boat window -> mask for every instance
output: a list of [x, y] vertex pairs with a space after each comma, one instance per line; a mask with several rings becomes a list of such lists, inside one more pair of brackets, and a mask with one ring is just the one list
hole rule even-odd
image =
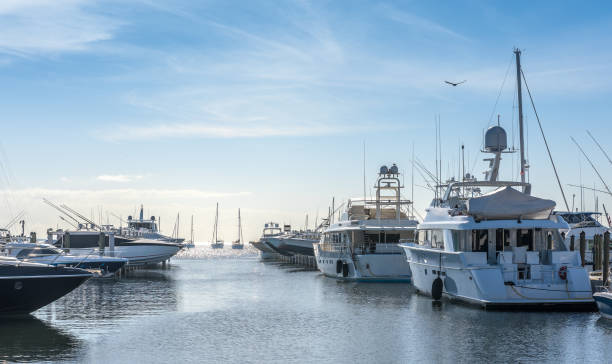
[[431, 244], [432, 248], [438, 248], [443, 249], [444, 247], [444, 235], [442, 230], [432, 230], [431, 235]]
[[534, 250], [534, 231], [531, 229], [520, 229], [518, 230], [517, 231], [517, 247], [527, 246], [527, 250], [532, 251]]
[[34, 249], [22, 249], [15, 257], [19, 259], [27, 257], [33, 250]]
[[420, 230], [419, 233], [419, 245], [428, 246], [432, 245], [431, 244], [431, 241], [432, 231], [430, 230]]
[[471, 251], [472, 248], [469, 239], [470, 235], [468, 230], [451, 230], [451, 233], [453, 241], [453, 246], [455, 251]]
[[472, 230], [472, 251], [477, 252], [487, 252], [488, 248], [488, 230]]

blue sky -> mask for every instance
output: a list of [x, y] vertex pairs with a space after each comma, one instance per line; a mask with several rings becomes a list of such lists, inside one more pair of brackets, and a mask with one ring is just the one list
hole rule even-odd
[[[221, 203], [221, 230], [227, 241], [235, 238], [237, 207], [243, 208], [246, 238], [255, 239], [265, 219], [302, 225], [305, 213], [324, 215], [333, 195], [338, 200], [362, 194], [362, 143], [366, 140], [368, 184], [372, 186], [378, 165], [397, 162], [409, 182], [412, 144], [417, 157], [434, 170], [434, 115], [441, 115], [444, 177], [457, 174], [459, 144], [465, 143], [473, 174], [480, 176], [485, 167], [479, 152], [483, 130], [500, 114], [502, 123], [512, 138], [514, 90], [513, 46], [523, 49], [523, 67], [564, 185], [581, 183], [603, 187], [569, 139], [570, 134], [579, 140], [607, 178], [612, 176], [608, 162], [587, 137], [587, 128], [606, 146], [610, 133], [609, 113], [612, 61], [612, 12], [607, 2], [514, 2], [468, 1], [464, 2], [322, 1], [158, 1], [4, 0], [0, 5], [0, 100], [2, 111], [2, 157], [3, 222], [24, 208], [28, 213], [29, 227], [40, 232], [62, 221], [39, 200], [44, 196], [105, 219], [107, 210], [126, 217], [142, 202], [148, 214], [161, 215], [163, 229], [170, 232], [176, 213], [181, 212], [185, 235], [189, 215], [195, 215], [197, 241], [209, 239], [216, 200]], [[562, 202], [530, 106], [525, 100], [533, 194]], [[516, 177], [517, 161], [510, 156], [501, 163], [504, 178]], [[415, 204], [422, 211], [433, 196], [426, 190], [416, 186]], [[468, 81], [457, 88], [443, 84], [445, 79]], [[593, 209], [593, 193], [585, 193], [585, 208]], [[578, 190], [567, 187], [569, 198]], [[600, 203], [611, 200], [600, 194]]]

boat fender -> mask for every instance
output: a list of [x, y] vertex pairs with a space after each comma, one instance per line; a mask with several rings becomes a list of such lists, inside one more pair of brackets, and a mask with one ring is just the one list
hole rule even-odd
[[559, 276], [562, 280], [566, 280], [567, 278], [567, 267], [565, 266], [561, 266], [559, 272], [558, 271]]
[[443, 287], [443, 283], [442, 278], [438, 277], [433, 281], [432, 286], [432, 298], [435, 300], [439, 300], [442, 296]]
[[344, 262], [343, 261], [342, 268], [342, 273], [343, 277], [347, 277], [349, 273], [349, 267], [348, 263]]
[[342, 272], [342, 261], [338, 259], [336, 263], [336, 273], [339, 274]]

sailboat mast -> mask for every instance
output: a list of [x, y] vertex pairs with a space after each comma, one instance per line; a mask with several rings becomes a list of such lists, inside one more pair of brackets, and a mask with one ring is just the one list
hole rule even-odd
[[238, 220], [239, 224], [238, 229], [238, 237], [239, 237], [238, 241], [239, 245], [242, 241], [241, 221], [241, 216], [240, 209], [239, 207], [238, 214]]
[[190, 237], [190, 243], [194, 244], [193, 243], [193, 215], [191, 216], [191, 220]]
[[[521, 67], [520, 62], [520, 57], [521, 51], [516, 47], [514, 51], [516, 58], [517, 86], [518, 100], [519, 131], [520, 135], [520, 152], [521, 164], [520, 168], [521, 182], [525, 184], [525, 178], [526, 168], [524, 140], [523, 120], [522, 99]], [[526, 187], [523, 187], [523, 192], [526, 192]]]
[[218, 236], [218, 231], [217, 233], [218, 227], [218, 202], [216, 205], [215, 226], [214, 231], [214, 243], [216, 244], [218, 239], [217, 234]]

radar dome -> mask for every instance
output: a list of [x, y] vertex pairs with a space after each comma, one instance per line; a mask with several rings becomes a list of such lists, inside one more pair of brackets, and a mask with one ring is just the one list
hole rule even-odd
[[501, 152], [507, 148], [507, 135], [505, 131], [502, 127], [498, 126], [492, 126], [486, 131], [485, 136], [485, 150], [488, 152]]
[[398, 174], [399, 172], [398, 173], [398, 168], [396, 164], [393, 164], [389, 171], [389, 173], [394, 174]]
[[380, 167], [380, 174], [388, 174], [389, 172], [388, 167], [385, 165], [384, 165]]

